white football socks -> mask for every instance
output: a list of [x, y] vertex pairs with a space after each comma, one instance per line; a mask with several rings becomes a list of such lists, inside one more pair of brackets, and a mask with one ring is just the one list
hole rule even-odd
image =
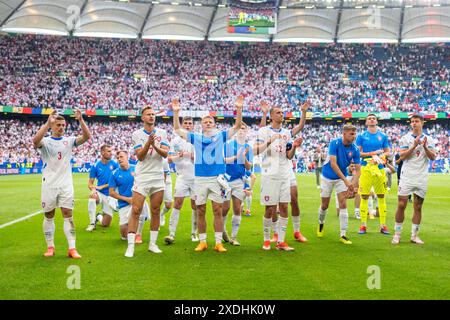
[[96, 206], [97, 208], [96, 200], [90, 198], [88, 201], [88, 211], [90, 222], [90, 224], [95, 224], [96, 218]]
[[242, 218], [241, 215], [233, 215], [232, 222], [232, 236], [230, 236], [234, 239], [236, 238], [238, 233]]
[[63, 224], [64, 233], [67, 239], [69, 249], [74, 249], [75, 247], [76, 238], [75, 233], [75, 228], [73, 220], [73, 217], [68, 217], [70, 218], [64, 218], [64, 226]]
[[54, 239], [55, 227], [54, 218], [49, 219], [44, 216], [43, 225], [43, 230], [45, 238], [47, 245], [47, 247], [54, 247]]

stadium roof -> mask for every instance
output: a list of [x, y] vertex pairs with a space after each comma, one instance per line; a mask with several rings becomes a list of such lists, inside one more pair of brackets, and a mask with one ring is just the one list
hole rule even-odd
[[153, 1], [149, 0], [131, 1], [71, 0], [0, 0], [0, 31], [10, 33], [28, 33], [102, 37], [157, 39], [245, 41], [304, 42], [415, 42], [450, 42], [450, 0], [281, 0], [277, 5], [277, 34], [270, 35], [231, 34], [227, 32], [227, 21], [229, 9], [225, 0], [163, 0]]

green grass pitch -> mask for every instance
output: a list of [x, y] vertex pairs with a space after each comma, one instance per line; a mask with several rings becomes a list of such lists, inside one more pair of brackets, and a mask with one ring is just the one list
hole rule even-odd
[[[92, 234], [84, 231], [88, 223], [87, 206], [87, 174], [74, 175], [76, 201], [74, 215], [77, 228], [77, 247], [83, 259], [75, 261], [66, 257], [67, 244], [62, 229], [62, 219], [58, 210], [56, 222], [56, 257], [44, 258], [45, 243], [42, 231], [42, 214], [0, 229], [0, 289], [0, 299], [249, 299], [450, 299], [450, 196], [450, 177], [442, 175], [430, 175], [428, 196], [424, 205], [421, 237], [425, 242], [424, 247], [409, 243], [412, 207], [408, 206], [401, 245], [395, 247], [390, 244], [391, 237], [378, 233], [378, 220], [369, 220], [367, 235], [357, 235], [359, 222], [353, 218], [353, 204], [350, 203], [349, 236], [354, 245], [346, 246], [338, 242], [338, 220], [332, 203], [326, 221], [324, 238], [316, 239], [317, 213], [320, 198], [314, 175], [298, 175], [299, 195], [302, 216], [302, 232], [310, 240], [306, 245], [292, 241], [292, 225], [290, 221], [286, 240], [297, 249], [293, 252], [262, 251], [262, 208], [259, 203], [259, 193], [255, 191], [252, 217], [243, 217], [239, 237], [242, 247], [225, 246], [230, 250], [223, 255], [213, 251], [212, 213], [208, 213], [208, 251], [200, 253], [193, 252], [195, 244], [190, 241], [190, 211], [186, 202], [182, 212], [175, 244], [167, 247], [162, 240], [168, 233], [168, 223], [161, 230], [158, 242], [163, 252], [160, 256], [147, 251], [149, 223], [145, 225], [144, 244], [137, 246], [134, 259], [124, 258], [126, 243], [120, 240], [116, 215], [112, 227], [106, 229], [99, 227]], [[0, 177], [0, 225], [40, 210], [40, 175]], [[368, 289], [368, 267], [374, 265], [380, 268], [381, 289]], [[67, 281], [71, 274], [66, 271], [72, 264], [80, 267], [80, 289], [68, 290]], [[388, 225], [392, 232], [396, 203], [396, 186], [388, 194]]]

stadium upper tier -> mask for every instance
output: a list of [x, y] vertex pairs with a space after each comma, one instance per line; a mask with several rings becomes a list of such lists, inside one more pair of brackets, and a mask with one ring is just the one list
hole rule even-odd
[[115, 110], [136, 110], [149, 103], [157, 109], [166, 109], [173, 97], [180, 97], [183, 107], [190, 110], [233, 110], [236, 96], [243, 93], [246, 97], [246, 110], [257, 111], [261, 100], [278, 105], [287, 111], [297, 108], [298, 101], [308, 96], [312, 104], [311, 111], [335, 112], [340, 111], [361, 112], [386, 111], [450, 111], [449, 97], [450, 55], [449, 45], [384, 45], [380, 46], [340, 44], [330, 44], [318, 46], [299, 44], [285, 45], [266, 43], [251, 45], [232, 43], [197, 41], [148, 41], [74, 38], [47, 36], [18, 35], [14, 36], [0, 36], [0, 105], [10, 106], [66, 109], [71, 108]]

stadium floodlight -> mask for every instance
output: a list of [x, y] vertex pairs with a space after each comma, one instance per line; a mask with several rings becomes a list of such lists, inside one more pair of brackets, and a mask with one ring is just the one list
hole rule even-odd
[[77, 31], [72, 34], [76, 37], [85, 37], [106, 38], [122, 38], [131, 39], [135, 39], [139, 36], [136, 33], [135, 35], [131, 34], [115, 33], [105, 32]]
[[179, 3], [177, 2], [171, 2], [172, 5], [177, 5], [178, 7]]
[[328, 6], [325, 8], [330, 9], [334, 9], [334, 6]]
[[227, 5], [223, 4], [218, 4], [218, 7], [225, 7]]
[[287, 9], [287, 6], [279, 6], [279, 9]]
[[0, 31], [8, 33], [24, 33], [31, 34], [52, 35], [56, 35], [65, 36], [69, 35], [68, 31], [61, 31], [49, 29], [37, 28], [16, 27], [4, 27], [0, 29]]
[[202, 3], [194, 3], [194, 6], [202, 6]]
[[433, 4], [433, 7], [440, 7], [442, 5], [440, 4]]
[[173, 35], [161, 34], [159, 35], [148, 35], [142, 36], [142, 39], [164, 40], [174, 40], [193, 41], [202, 41], [206, 38], [197, 36], [179, 35]]

